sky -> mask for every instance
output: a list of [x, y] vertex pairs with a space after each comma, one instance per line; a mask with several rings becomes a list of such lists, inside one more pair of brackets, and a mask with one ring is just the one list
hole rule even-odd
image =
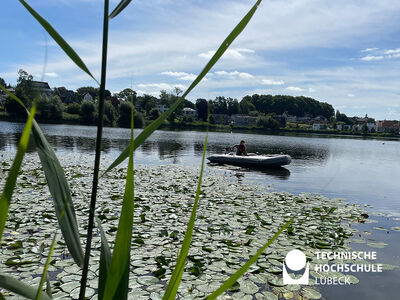
[[[240, 100], [244, 95], [261, 94], [306, 96], [332, 104], [334, 108], [350, 116], [369, 116], [378, 119], [400, 119], [400, 0], [340, 0], [334, 1], [318, 0], [264, 0], [247, 27], [206, 77], [187, 97], [191, 101], [201, 98], [212, 99], [218, 96], [232, 97]], [[174, 87], [187, 88], [201, 70], [224, 39], [253, 5], [256, 0], [134, 0], [123, 12], [110, 22], [107, 74], [106, 88], [115, 93], [130, 86], [140, 94], [146, 93], [158, 96], [161, 90], [172, 92]], [[18, 1], [12, 0], [2, 0], [0, 15], [0, 75], [7, 83], [16, 84], [18, 69], [24, 69], [38, 80], [48, 81], [51, 87], [63, 86], [75, 90], [82, 86], [97, 86], [96, 82], [76, 66]], [[28, 0], [29, 4], [51, 24], [77, 52], [98, 80], [100, 76], [103, 2], [98, 0]], [[117, 5], [119, 1], [110, 0], [110, 11]]]

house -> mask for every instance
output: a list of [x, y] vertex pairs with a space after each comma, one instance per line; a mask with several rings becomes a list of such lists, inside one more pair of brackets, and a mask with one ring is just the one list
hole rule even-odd
[[53, 92], [50, 87], [48, 83], [47, 82], [37, 81], [32, 81], [32, 87], [35, 92], [39, 92], [42, 95], [46, 95], [48, 96], [53, 94]]
[[157, 103], [156, 108], [160, 113], [163, 113], [167, 111], [168, 109], [168, 107], [166, 105], [162, 104], [158, 104]]
[[214, 121], [214, 123], [219, 124], [229, 124], [230, 120], [230, 116], [227, 114], [211, 114], [211, 116]]
[[312, 126], [312, 129], [315, 130], [326, 130], [328, 129], [328, 125], [326, 121], [315, 121]]
[[[8, 96], [8, 94], [2, 90], [0, 90], [0, 104], [1, 104], [5, 101]], [[15, 94], [15, 89], [11, 87], [10, 88], [6, 88], [7, 91], [11, 93]]]
[[197, 116], [197, 111], [194, 109], [188, 107], [184, 107], [182, 111], [182, 115], [186, 117], [191, 117], [196, 118]]
[[376, 130], [377, 132], [394, 133], [399, 133], [399, 130], [400, 126], [399, 121], [393, 120], [392, 121], [388, 120], [381, 120], [376, 122]]
[[365, 124], [366, 128], [367, 126], [368, 132], [376, 132], [376, 123], [359, 122], [358, 124], [353, 125], [353, 130], [356, 131], [362, 131]]
[[286, 112], [285, 111], [282, 115], [282, 117], [284, 117], [287, 123], [288, 122], [295, 122], [297, 121], [297, 117], [295, 116], [293, 116], [289, 114]]
[[352, 125], [342, 124], [337, 124], [336, 127], [338, 130], [343, 131], [351, 130], [352, 129]]
[[93, 101], [93, 99], [92, 95], [88, 92], [84, 95], [83, 100], [86, 101]]
[[257, 117], [255, 117], [247, 115], [236, 114], [231, 116], [231, 119], [234, 125], [239, 126], [248, 126], [255, 125], [257, 120]]

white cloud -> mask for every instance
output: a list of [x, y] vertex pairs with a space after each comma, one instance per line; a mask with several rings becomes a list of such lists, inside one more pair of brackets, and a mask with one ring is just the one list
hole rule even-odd
[[309, 86], [308, 91], [311, 93], [317, 92], [316, 91], [314, 88], [310, 87]]
[[261, 84], [264, 85], [283, 85], [284, 83], [284, 81], [282, 80], [278, 80], [266, 79], [262, 79]]
[[147, 92], [156, 90], [158, 92], [162, 90], [171, 91], [176, 87], [181, 88], [179, 89], [185, 90], [186, 88], [187, 87], [181, 84], [177, 84], [159, 83], [149, 83], [147, 84], [139, 84], [136, 86], [145, 91], [143, 92]]
[[[165, 75], [171, 76], [177, 78], [181, 80], [187, 81], [191, 81], [195, 80], [197, 76], [196, 75], [192, 73], [180, 72], [175, 72], [167, 71], [160, 74]], [[203, 78], [203, 80], [208, 80], [205, 78]]]
[[379, 50], [379, 48], [374, 48], [376, 47], [372, 48], [367, 48], [363, 50], [360, 51], [362, 52], [369, 52]]
[[[243, 48], [234, 48], [232, 49], [227, 49], [225, 53], [223, 54], [222, 58], [231, 59], [242, 59], [246, 57], [242, 54], [245, 53], [254, 53], [255, 51], [251, 49]], [[217, 52], [213, 50], [209, 50], [211, 51], [204, 52], [199, 54], [198, 56], [204, 58], [209, 59]]]
[[400, 54], [400, 48], [396, 48], [398, 49], [390, 49], [386, 51], [385, 50], [385, 54]]
[[47, 72], [46, 71], [45, 76], [52, 77], [59, 77], [59, 75], [57, 73], [53, 72]]
[[355, 95], [350, 93], [346, 95], [349, 97], [355, 97]]
[[383, 56], [376, 56], [372, 55], [368, 55], [363, 57], [362, 56], [361, 60], [366, 61], [382, 60], [385, 57]]
[[303, 91], [305, 90], [299, 87], [291, 86], [290, 86], [285, 89], [287, 90], [294, 91], [298, 92]]
[[221, 71], [217, 71], [213, 73], [220, 76], [223, 76], [231, 78], [231, 79], [239, 77], [239, 78], [246, 79], [252, 78], [254, 77], [252, 74], [244, 72], [240, 72], [236, 70], [231, 72]]

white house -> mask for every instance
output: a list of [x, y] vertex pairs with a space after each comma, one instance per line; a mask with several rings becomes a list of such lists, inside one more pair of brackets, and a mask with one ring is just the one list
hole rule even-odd
[[188, 107], [184, 107], [186, 108], [183, 108], [182, 112], [183, 116], [186, 116], [197, 117], [197, 111], [194, 109]]
[[90, 93], [86, 93], [83, 98], [84, 101], [92, 101], [93, 99], [92, 95]]
[[312, 126], [313, 130], [327, 130], [328, 128], [327, 122], [321, 121], [318, 121], [314, 122]]
[[168, 107], [166, 105], [162, 104], [158, 104], [157, 103], [156, 108], [160, 113], [163, 113], [167, 111], [168, 109]]

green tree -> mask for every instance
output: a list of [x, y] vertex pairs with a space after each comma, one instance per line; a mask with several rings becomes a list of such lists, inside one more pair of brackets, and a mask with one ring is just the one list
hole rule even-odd
[[80, 115], [81, 117], [81, 123], [89, 125], [94, 124], [95, 120], [95, 106], [93, 101], [84, 101], [81, 105]]
[[160, 116], [160, 112], [155, 108], [154, 108], [150, 110], [149, 117], [151, 120], [155, 120], [156, 119]]
[[131, 101], [132, 98], [135, 104], [135, 102], [137, 93], [133, 90], [130, 88], [125, 88], [125, 89], [118, 93], [117, 94], [116, 96], [119, 98], [121, 98], [126, 101]]
[[[32, 82], [34, 77], [23, 70], [21, 68], [18, 72], [18, 76], [17, 85], [15, 89], [15, 93], [18, 98], [29, 108], [31, 107], [32, 101], [35, 95]], [[16, 101], [9, 97], [7, 97], [4, 106], [5, 109], [8, 113], [18, 115], [25, 115], [26, 113], [25, 111]]]
[[67, 105], [65, 111], [70, 114], [80, 114], [81, 106], [81, 104], [77, 103], [72, 103]]
[[42, 120], [61, 120], [62, 118], [63, 109], [63, 105], [60, 98], [56, 95], [49, 96], [43, 94], [38, 97], [37, 108], [37, 119]]
[[112, 105], [111, 101], [105, 101], [104, 104], [104, 117], [103, 121], [105, 126], [114, 126], [118, 116], [118, 113], [114, 106]]
[[0, 77], [0, 83], [3, 87], [7, 87], [7, 85], [4, 79]]
[[[131, 124], [131, 114], [132, 104], [129, 102], [122, 102], [119, 106], [119, 112], [118, 125], [119, 127], [130, 128]], [[143, 115], [139, 112], [135, 111], [134, 114], [134, 127], [137, 128], [142, 128], [144, 125], [144, 119]]]
[[198, 114], [198, 118], [204, 121], [208, 120], [207, 119], [208, 109], [208, 103], [206, 99], [203, 99], [201, 98], [196, 100], [196, 107]]
[[278, 121], [277, 121], [270, 116], [262, 116], [258, 117], [256, 124], [258, 127], [262, 127], [266, 129], [277, 129], [279, 128], [279, 124]]

